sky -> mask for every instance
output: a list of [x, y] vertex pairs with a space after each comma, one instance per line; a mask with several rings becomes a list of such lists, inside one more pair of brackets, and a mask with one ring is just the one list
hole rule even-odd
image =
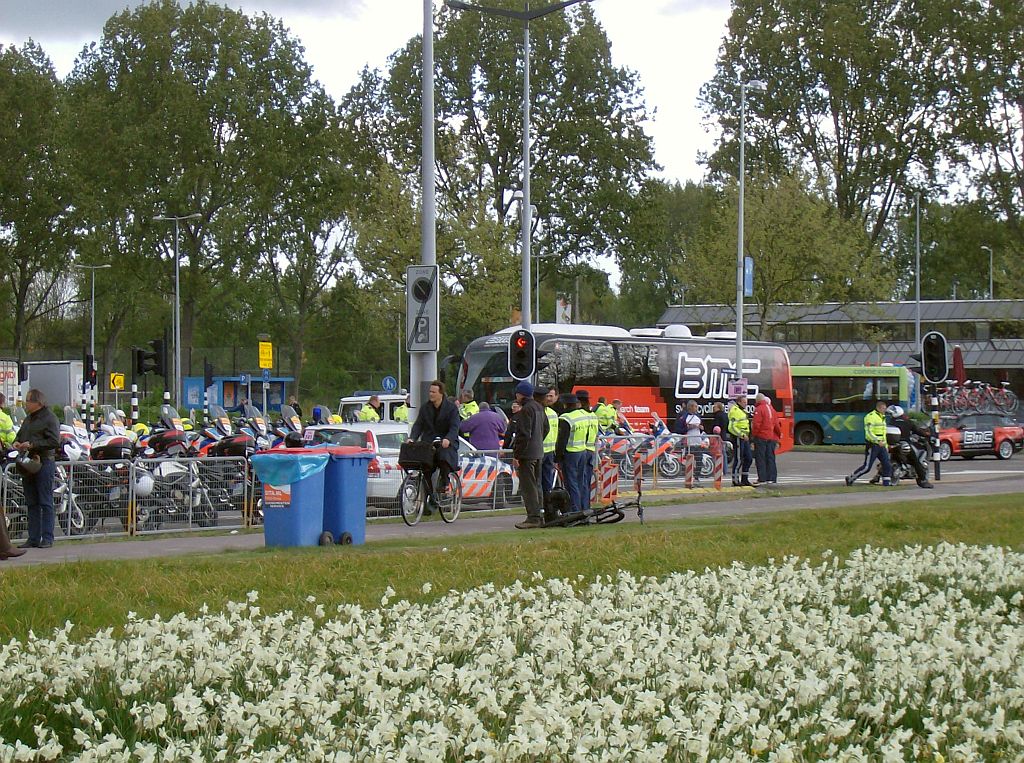
[[[664, 168], [660, 176], [668, 180], [700, 180], [703, 171], [697, 162], [698, 153], [712, 151], [715, 137], [704, 128], [696, 102], [700, 86], [713, 76], [715, 63], [730, 11], [730, 0], [592, 0], [595, 13], [611, 41], [614, 64], [638, 71], [649, 109], [656, 113], [647, 128], [654, 141], [656, 159]], [[364, 66], [386, 69], [387, 57], [423, 29], [423, 0], [225, 0], [222, 4], [251, 13], [264, 11], [280, 19], [302, 43], [316, 77], [337, 101], [349, 90]], [[116, 12], [141, 4], [133, 0], [0, 0], [0, 45], [20, 45], [30, 38], [40, 44], [53, 62], [60, 76], [66, 75], [83, 46], [100, 38], [104, 22]], [[434, 0], [437, 9], [443, 0]]]

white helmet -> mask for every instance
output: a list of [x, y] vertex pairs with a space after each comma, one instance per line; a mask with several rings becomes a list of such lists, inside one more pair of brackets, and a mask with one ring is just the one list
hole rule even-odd
[[136, 498], [146, 498], [152, 494], [154, 487], [154, 480], [151, 474], [147, 472], [139, 472], [136, 476], [134, 490]]
[[905, 414], [904, 410], [901, 406], [897, 405], [893, 405], [886, 408], [886, 413], [893, 418], [900, 418]]

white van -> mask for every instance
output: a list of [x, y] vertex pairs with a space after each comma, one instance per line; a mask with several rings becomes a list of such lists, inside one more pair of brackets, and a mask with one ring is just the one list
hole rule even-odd
[[382, 406], [382, 422], [395, 422], [394, 410], [404, 404], [408, 395], [404, 393], [381, 393], [367, 393], [341, 397], [338, 409], [338, 414], [345, 423], [357, 422], [359, 413], [364, 405], [368, 404], [369, 398], [375, 394], [380, 399]]

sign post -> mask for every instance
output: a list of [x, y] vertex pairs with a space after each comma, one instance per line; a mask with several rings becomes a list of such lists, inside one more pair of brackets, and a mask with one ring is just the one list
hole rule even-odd
[[262, 387], [262, 398], [263, 404], [262, 409], [264, 417], [268, 420], [267, 411], [267, 397], [270, 384], [270, 368], [263, 368], [262, 379], [263, 380]]
[[125, 390], [125, 374], [120, 372], [113, 372], [109, 374], [109, 386], [112, 391], [114, 391], [115, 399], [115, 409], [119, 407], [118, 402], [118, 392]]

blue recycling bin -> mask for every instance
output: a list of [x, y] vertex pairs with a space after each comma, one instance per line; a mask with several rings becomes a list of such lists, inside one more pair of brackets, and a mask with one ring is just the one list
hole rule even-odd
[[284, 449], [253, 455], [252, 460], [253, 468], [263, 485], [264, 495], [264, 533], [266, 546], [281, 547], [314, 546], [319, 544], [324, 525], [324, 489], [326, 469], [330, 456], [324, 449]]
[[323, 530], [330, 533], [336, 543], [361, 545], [365, 543], [366, 519], [367, 467], [373, 456], [371, 451], [353, 446], [327, 447], [330, 456], [326, 469], [324, 489]]

